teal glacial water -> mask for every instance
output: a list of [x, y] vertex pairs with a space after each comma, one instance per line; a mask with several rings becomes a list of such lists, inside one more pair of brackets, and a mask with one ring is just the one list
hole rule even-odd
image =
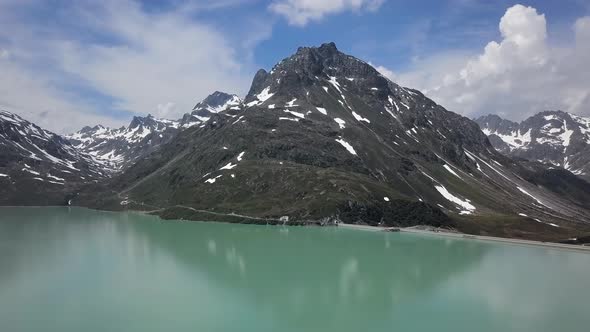
[[75, 208], [0, 208], [0, 331], [204, 331], [339, 331], [588, 331], [590, 327], [590, 254], [578, 252], [412, 234], [370, 232], [338, 228], [306, 228], [195, 222], [173, 222], [133, 213], [107, 213]]

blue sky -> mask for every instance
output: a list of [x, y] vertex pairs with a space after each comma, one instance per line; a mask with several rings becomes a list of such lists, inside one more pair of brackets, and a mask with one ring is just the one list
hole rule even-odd
[[301, 46], [311, 46], [334, 40], [340, 50], [370, 62], [391, 79], [401, 84], [419, 89], [450, 110], [470, 117], [493, 112], [517, 120], [545, 109], [561, 109], [583, 115], [590, 115], [590, 80], [578, 68], [590, 64], [590, 2], [582, 0], [541, 1], [467, 0], [249, 0], [189, 1], [178, 0], [156, 1], [123, 0], [85, 1], [0, 0], [0, 70], [4, 77], [0, 82], [0, 108], [15, 112], [56, 132], [67, 133], [86, 125], [102, 124], [116, 126], [128, 123], [133, 115], [153, 114], [161, 117], [178, 118], [209, 93], [218, 90], [244, 95], [247, 91], [253, 75], [258, 68], [269, 68]]

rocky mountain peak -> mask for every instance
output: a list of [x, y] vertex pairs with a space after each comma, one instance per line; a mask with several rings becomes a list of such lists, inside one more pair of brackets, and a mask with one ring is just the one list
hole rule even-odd
[[249, 91], [245, 100], [247, 101], [248, 100], [250, 96], [252, 96], [256, 94], [264, 88], [264, 85], [267, 79], [270, 75], [267, 71], [263, 69], [259, 69], [256, 73], [254, 77]]
[[461, 164], [474, 164], [462, 149], [479, 150], [491, 148], [486, 136], [482, 134], [477, 125], [468, 119], [449, 112], [416, 90], [402, 87], [386, 78], [366, 62], [339, 51], [332, 42], [318, 47], [300, 47], [295, 54], [281, 61], [268, 72], [262, 70], [257, 73], [250, 92], [245, 101], [245, 106], [248, 110], [246, 117], [256, 114], [268, 119], [273, 118], [281, 123], [299, 123], [294, 126], [313, 123], [317, 125], [322, 124], [323, 128], [332, 130], [329, 135], [338, 135], [343, 141], [357, 129], [363, 131], [370, 127], [370, 134], [381, 133], [379, 139], [383, 139], [391, 150], [412, 149], [419, 153], [422, 144], [433, 144], [442, 150], [425, 158], [443, 163], [443, 160], [451, 160]]
[[216, 91], [195, 105], [191, 113], [186, 113], [180, 121], [180, 126], [185, 128], [201, 124], [209, 119], [212, 115], [226, 111], [229, 109], [238, 109], [242, 102], [240, 98], [236, 95], [218, 91]]
[[554, 126], [559, 126], [563, 124], [563, 121], [569, 121], [573, 123], [574, 121], [569, 113], [558, 110], [547, 110], [538, 113], [522, 121], [523, 125], [530, 128], [551, 124]]
[[311, 53], [317, 53], [321, 55], [326, 58], [329, 57], [336, 55], [340, 52], [333, 41], [328, 43], [324, 43], [318, 47], [299, 47], [296, 52], [295, 55], [305, 55]]
[[481, 126], [482, 130], [496, 131], [507, 132], [513, 131], [515, 127], [517, 127], [519, 123], [514, 122], [504, 119], [497, 115], [493, 114], [488, 115], [480, 117], [474, 120]]
[[140, 126], [144, 123], [144, 117], [136, 116], [135, 115], [132, 119], [132, 120], [129, 125], [129, 128], [136, 128]]
[[145, 129], [150, 130], [159, 129], [163, 129], [171, 125], [175, 121], [155, 118], [153, 115], [149, 114], [144, 117], [138, 116], [134, 116], [128, 127], [130, 129], [141, 129], [139, 130]]
[[100, 125], [95, 125], [94, 127], [86, 126], [82, 128], [79, 132], [82, 133], [97, 132], [95, 131], [104, 130], [105, 128], [105, 127], [99, 124]]
[[326, 43], [318, 47], [307, 47], [299, 48], [297, 52], [292, 56], [282, 61], [274, 67], [271, 73], [280, 72], [279, 73], [292, 71], [301, 74], [306, 74], [311, 77], [325, 75], [350, 78], [359, 77], [381, 76], [374, 68], [365, 62], [359, 59], [341, 52], [336, 47], [335, 43]]
[[264, 90], [268, 89], [269, 93], [289, 94], [295, 97], [301, 97], [302, 93], [307, 93], [312, 86], [342, 82], [349, 82], [345, 84], [358, 84], [384, 91], [391, 85], [392, 90], [400, 87], [381, 75], [377, 70], [364, 61], [339, 51], [334, 43], [325, 43], [318, 47], [300, 47], [295, 54], [277, 63], [270, 72], [259, 70], [254, 79], [250, 90], [245, 99], [246, 104], [254, 105], [258, 95], [265, 95]]
[[34, 127], [38, 128], [35, 124], [31, 124], [18, 115], [14, 113], [9, 112], [2, 110], [0, 110], [0, 121], [4, 124], [14, 126], [25, 126], [29, 124]]
[[236, 95], [232, 95], [224, 92], [215, 91], [200, 102], [196, 104], [193, 110], [200, 110], [205, 109], [211, 112], [216, 113], [224, 109], [220, 109], [225, 106], [229, 106], [228, 103], [233, 104], [231, 105], [236, 105], [240, 103], [240, 99]]
[[552, 115], [560, 117], [570, 117], [571, 114], [567, 112], [560, 110], [544, 110], [546, 111], [542, 111], [533, 116], [533, 117], [542, 116], [548, 116]]

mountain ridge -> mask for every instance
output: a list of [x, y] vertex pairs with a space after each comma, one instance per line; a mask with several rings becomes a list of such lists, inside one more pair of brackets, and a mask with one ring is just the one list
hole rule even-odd
[[216, 91], [195, 105], [191, 112], [184, 114], [182, 118], [175, 120], [156, 118], [149, 114], [145, 117], [134, 116], [129, 125], [118, 128], [110, 128], [99, 125], [92, 127], [87, 126], [75, 133], [64, 136], [77, 148], [93, 156], [107, 168], [112, 173], [120, 172], [144, 156], [152, 152], [173, 138], [181, 130], [194, 126], [201, 125], [208, 120], [212, 114], [221, 113], [232, 107], [239, 105], [242, 101], [235, 95]]
[[0, 205], [67, 205], [80, 185], [97, 182], [107, 176], [101, 165], [93, 157], [78, 150], [64, 138], [49, 131], [45, 130], [15, 114], [0, 110]]

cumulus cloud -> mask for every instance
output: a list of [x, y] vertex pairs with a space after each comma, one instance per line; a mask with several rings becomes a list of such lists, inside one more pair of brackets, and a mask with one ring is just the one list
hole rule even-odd
[[346, 11], [360, 12], [365, 11], [375, 11], [383, 4], [385, 0], [325, 0], [321, 1], [315, 0], [277, 0], [270, 4], [269, 8], [272, 12], [285, 17], [290, 25], [299, 26], [304, 26], [313, 21], [319, 21], [328, 15], [340, 13]]
[[573, 25], [572, 30], [574, 37], [568, 44], [552, 45], [547, 38], [547, 24], [545, 16], [532, 7], [516, 5], [507, 9], [499, 24], [502, 40], [489, 42], [479, 54], [470, 54], [466, 51], [462, 54], [444, 53], [417, 61], [411, 69], [398, 75], [398, 79], [402, 84], [420, 89], [436, 101], [450, 110], [469, 116], [494, 113], [518, 120], [547, 109], [558, 109], [580, 114], [590, 114], [590, 75], [586, 75], [582, 69], [590, 67], [590, 17], [579, 18]]
[[547, 63], [548, 57], [546, 45], [546, 23], [545, 16], [537, 13], [535, 8], [516, 5], [507, 10], [500, 22], [499, 27], [503, 40], [499, 43], [493, 41], [487, 44], [483, 53], [476, 59], [470, 60], [460, 72], [458, 78], [468, 86], [474, 85], [488, 77], [500, 75], [511, 71], [529, 68], [541, 68]]
[[[59, 24], [27, 20], [31, 9], [28, 2], [7, 1], [0, 10], [0, 71], [3, 77], [0, 81], [0, 108], [20, 113], [52, 130], [63, 133], [78, 129], [82, 126], [100, 123], [107, 125], [119, 125], [127, 123], [133, 113], [144, 115], [150, 113], [160, 117], [176, 118], [189, 111], [198, 100], [216, 90], [242, 94], [248, 89], [255, 68], [248, 57], [257, 42], [268, 36], [268, 31], [257, 29], [250, 35], [236, 35], [196, 19], [186, 7], [157, 11], [148, 11], [138, 2], [131, 0], [107, 0], [99, 2], [72, 2], [64, 8], [47, 9]], [[43, 3], [34, 2], [35, 10], [43, 11]], [[254, 41], [245, 44], [235, 41], [239, 39]], [[252, 36], [261, 30], [263, 36]], [[38, 116], [47, 111], [47, 117]]]

